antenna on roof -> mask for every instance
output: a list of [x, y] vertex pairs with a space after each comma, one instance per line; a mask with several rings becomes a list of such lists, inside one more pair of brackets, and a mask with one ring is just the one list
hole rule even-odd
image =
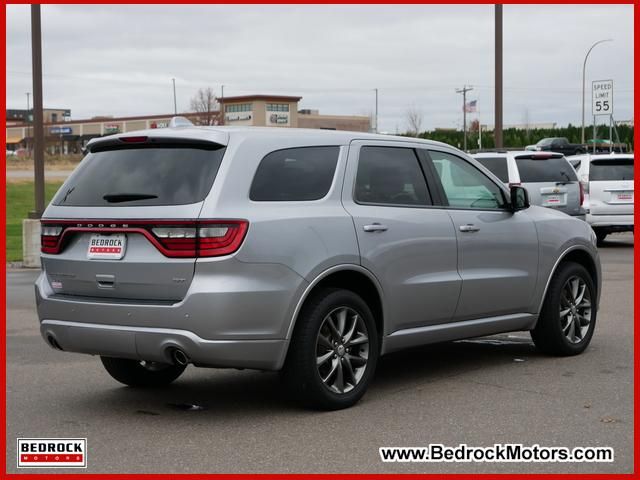
[[184, 117], [180, 116], [176, 116], [172, 117], [169, 124], [169, 128], [184, 127], [194, 126], [192, 122], [188, 119]]

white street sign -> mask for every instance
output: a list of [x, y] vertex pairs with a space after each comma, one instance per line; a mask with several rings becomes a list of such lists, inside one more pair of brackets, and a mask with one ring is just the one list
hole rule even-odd
[[613, 115], [613, 80], [599, 80], [592, 82], [592, 113], [594, 116], [599, 115]]

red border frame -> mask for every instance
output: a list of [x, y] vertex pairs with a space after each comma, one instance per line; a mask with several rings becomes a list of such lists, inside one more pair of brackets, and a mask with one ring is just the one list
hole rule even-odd
[[[5, 452], [0, 461], [0, 474], [3, 478], [42, 479], [44, 475], [51, 475], [58, 479], [66, 479], [82, 475], [82, 478], [99, 479], [115, 478], [119, 479], [138, 478], [150, 479], [203, 478], [229, 478], [246, 479], [256, 477], [266, 480], [276, 480], [284, 477], [292, 479], [312, 479], [339, 478], [349, 480], [358, 480], [366, 478], [429, 478], [444, 477], [456, 479], [495, 478], [517, 478], [522, 479], [533, 478], [552, 479], [569, 477], [578, 479], [630, 479], [640, 478], [640, 457], [637, 450], [640, 433], [640, 423], [637, 409], [640, 398], [640, 360], [636, 352], [640, 352], [640, 336], [637, 331], [640, 323], [638, 310], [640, 306], [640, 287], [636, 279], [640, 261], [634, 250], [634, 420], [634, 472], [629, 474], [436, 474], [209, 474], [72, 474], [30, 473], [26, 474], [8, 473], [6, 469], [9, 460], [6, 455], [6, 334], [0, 335], [0, 348], [3, 366], [0, 380], [3, 387], [0, 392], [0, 420], [3, 430], [0, 442]], [[0, 200], [0, 211], [4, 233], [0, 239], [1, 258], [6, 266], [6, 174], [2, 179], [2, 189]], [[634, 88], [640, 84], [636, 56], [638, 41], [636, 33], [640, 24], [640, 7], [636, 1], [620, 1], [616, 4], [634, 4]], [[2, 315], [2, 326], [6, 333], [6, 274], [2, 279], [1, 301], [4, 307]], [[61, 0], [55, 4], [92, 3], [100, 4], [104, 2]], [[244, 2], [240, 0], [232, 0], [226, 3], [267, 4], [272, 2], [266, 1]], [[6, 39], [6, 6], [3, 10], [2, 31]], [[638, 117], [639, 98], [634, 97], [634, 120]], [[282, 1], [276, 3], [292, 4], [317, 3], [306, 0], [296, 2]], [[607, 2], [597, 1], [569, 2], [573, 4], [599, 4]], [[634, 133], [634, 146], [640, 145], [640, 135], [636, 129]], [[144, 0], [135, 2], [152, 4], [163, 3], [174, 3], [163, 0], [156, 2]], [[437, 3], [405, 0], [403, 4]], [[493, 4], [489, 2], [472, 2], [452, 1], [456, 4], [471, 3]], [[635, 175], [634, 188], [639, 189], [640, 179]], [[532, 2], [512, 1], [504, 4], [527, 4]], [[542, 0], [536, 4], [556, 4], [549, 0]], [[25, 1], [10, 1], [9, 4], [30, 4]], [[377, 1], [367, 2], [355, 1], [349, 3], [389, 3]], [[114, 4], [133, 3], [117, 0], [109, 3]], [[217, 2], [193, 1], [191, 3], [207, 4]], [[337, 4], [341, 2], [329, 1], [325, 4]], [[3, 55], [6, 64], [6, 47]], [[6, 70], [4, 81], [6, 93]], [[6, 109], [6, 94], [3, 103]], [[638, 229], [634, 228], [634, 234], [638, 234]], [[6, 150], [6, 138], [3, 144]]]

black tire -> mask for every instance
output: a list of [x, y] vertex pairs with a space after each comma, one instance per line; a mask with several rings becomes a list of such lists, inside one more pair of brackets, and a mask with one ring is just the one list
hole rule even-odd
[[606, 238], [609, 232], [601, 228], [595, 228], [593, 229], [596, 235], [597, 241], [597, 246], [603, 246], [605, 238]]
[[[363, 396], [374, 375], [379, 355], [379, 340], [373, 314], [361, 297], [351, 291], [334, 288], [325, 288], [315, 293], [305, 304], [297, 320], [283, 371], [283, 379], [289, 393], [305, 407], [323, 410], [336, 410], [352, 406]], [[339, 315], [343, 308], [350, 313], [346, 321], [353, 325], [358, 321], [360, 336], [363, 331], [368, 338], [366, 363], [358, 373], [359, 379], [355, 380], [356, 376], [349, 373], [357, 371], [354, 355], [349, 354], [349, 350], [339, 350], [341, 344], [349, 348], [350, 342], [345, 340], [347, 336], [343, 337], [343, 342], [335, 347], [335, 356], [332, 350], [318, 343], [320, 333], [328, 331], [325, 321], [329, 315]], [[334, 391], [322, 381], [320, 369], [316, 364], [317, 358], [323, 351], [333, 356], [328, 359], [326, 368], [331, 370], [335, 367], [343, 373], [343, 392]], [[355, 356], [363, 355], [364, 346], [351, 346], [351, 351]], [[355, 319], [354, 312], [360, 317], [361, 321]], [[327, 374], [324, 378], [335, 378]], [[344, 326], [343, 331], [349, 329]]]
[[126, 385], [133, 387], [141, 387], [145, 388], [166, 386], [178, 378], [185, 371], [186, 366], [175, 365], [153, 362], [145, 362], [145, 364], [136, 360], [108, 357], [101, 356], [101, 360], [106, 371], [116, 380]]
[[[532, 339], [538, 349], [548, 354], [559, 356], [567, 356], [580, 354], [586, 349], [590, 342], [596, 325], [597, 307], [597, 293], [592, 278], [582, 265], [572, 262], [563, 262], [558, 267], [549, 285], [542, 309], [536, 326], [531, 332]], [[581, 339], [575, 343], [569, 340], [563, 331], [563, 327], [560, 312], [561, 308], [566, 308], [566, 301], [563, 296], [563, 290], [569, 281], [578, 278], [585, 284], [588, 291], [590, 305], [590, 320], [585, 333], [580, 335]]]

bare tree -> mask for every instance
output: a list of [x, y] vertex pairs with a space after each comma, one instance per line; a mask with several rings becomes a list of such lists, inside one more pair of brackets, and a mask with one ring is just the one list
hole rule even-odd
[[199, 125], [216, 125], [221, 123], [219, 103], [214, 91], [210, 86], [205, 88], [200, 88], [190, 102], [192, 111], [198, 114], [196, 118], [194, 118], [195, 123]]
[[417, 137], [421, 131], [422, 126], [423, 118], [422, 112], [413, 107], [411, 107], [407, 112], [406, 116], [408, 125], [408, 133], [413, 136]]

